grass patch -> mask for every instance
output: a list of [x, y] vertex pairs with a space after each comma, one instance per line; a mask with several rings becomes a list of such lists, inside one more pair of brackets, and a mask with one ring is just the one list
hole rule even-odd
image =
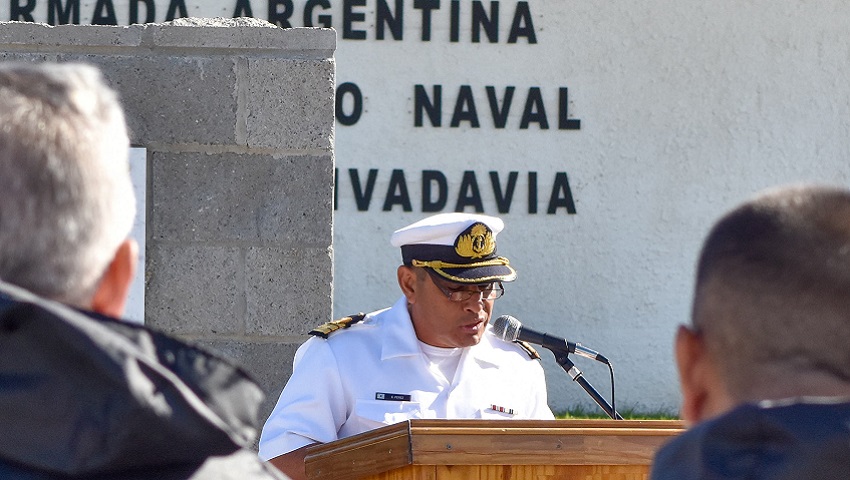
[[[610, 417], [600, 408], [590, 409], [580, 406], [575, 406], [563, 412], [559, 412], [555, 414], [556, 418], [561, 419], [606, 419]], [[677, 414], [665, 411], [649, 412], [641, 412], [628, 408], [617, 410], [624, 419], [637, 420], [678, 420], [679, 418]]]

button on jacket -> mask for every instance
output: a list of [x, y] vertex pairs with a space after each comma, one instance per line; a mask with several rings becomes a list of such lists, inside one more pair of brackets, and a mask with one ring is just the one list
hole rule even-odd
[[383, 426], [415, 418], [480, 419], [553, 419], [553, 415], [548, 406], [544, 373], [539, 361], [532, 359], [519, 345], [498, 339], [488, 328], [479, 344], [464, 349], [453, 380], [450, 384], [435, 368], [431, 370], [426, 356], [422, 353], [407, 309], [406, 298], [402, 296], [391, 308], [371, 313], [360, 323], [331, 334], [328, 339], [312, 337], [297, 350], [293, 373], [264, 427], [259, 445], [261, 458], [267, 460], [314, 442], [325, 443]]

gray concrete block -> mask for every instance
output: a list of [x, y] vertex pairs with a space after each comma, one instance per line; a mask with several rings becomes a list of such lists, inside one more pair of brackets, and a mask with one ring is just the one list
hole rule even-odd
[[150, 184], [153, 209], [148, 224], [150, 238], [171, 241], [242, 241], [326, 247], [332, 243], [332, 191], [333, 161], [331, 155], [280, 157], [258, 155], [151, 152]]
[[29, 50], [36, 51], [52, 47], [60, 47], [65, 50], [70, 46], [79, 46], [83, 50], [93, 50], [93, 47], [136, 47], [140, 45], [144, 29], [143, 25], [119, 26], [87, 25], [62, 25], [52, 26], [41, 23], [11, 22], [0, 22], [0, 49], [10, 46], [22, 47]]
[[264, 20], [255, 18], [220, 18], [181, 18], [170, 22], [119, 26], [97, 25], [60, 25], [52, 26], [45, 23], [13, 22], [0, 22], [0, 45], [11, 45], [31, 48], [80, 46], [89, 49], [107, 47], [138, 47], [143, 45], [148, 48], [175, 47], [194, 49], [234, 49], [244, 51], [276, 51], [276, 55], [295, 58], [332, 58], [336, 45], [336, 35], [334, 30], [329, 28], [305, 27], [282, 29]]
[[145, 35], [146, 43], [158, 47], [174, 47], [198, 49], [206, 48], [227, 49], [240, 49], [243, 53], [263, 51], [267, 54], [290, 58], [331, 58], [336, 47], [336, 36], [334, 30], [326, 28], [298, 28], [282, 29], [267, 21], [254, 18], [186, 18], [160, 24], [146, 24]]
[[333, 271], [332, 258], [328, 249], [289, 249], [256, 247], [248, 250], [246, 258], [246, 298], [247, 302], [246, 333], [250, 335], [270, 335], [274, 336], [305, 335], [315, 326], [332, 319], [332, 287]]
[[276, 400], [292, 372], [293, 358], [300, 343], [256, 342], [248, 340], [221, 338], [219, 339], [202, 339], [194, 342], [223, 356], [230, 358], [247, 372], [250, 377], [262, 387], [268, 396], [272, 397]]
[[240, 334], [244, 331], [244, 269], [243, 252], [240, 248], [196, 245], [177, 245], [148, 241], [146, 252], [145, 323], [173, 334], [188, 335]]
[[291, 375], [294, 356], [299, 344], [283, 343], [263, 343], [225, 339], [217, 339], [194, 342], [230, 358], [243, 367], [253, 380], [257, 382], [266, 394], [266, 398], [259, 410], [259, 425], [263, 424], [272, 410], [285, 384]]
[[247, 142], [250, 147], [333, 150], [334, 126], [335, 65], [333, 59], [317, 60], [290, 60], [263, 58], [249, 58], [244, 88], [246, 108], [249, 113], [247, 120]]
[[132, 143], [144, 145], [150, 143], [193, 143], [217, 145], [236, 145], [237, 104], [236, 91], [236, 58], [218, 56], [208, 57], [108, 55], [98, 55], [63, 53], [58, 58], [62, 61], [82, 61], [94, 64], [101, 68], [108, 83], [119, 91], [125, 109]]

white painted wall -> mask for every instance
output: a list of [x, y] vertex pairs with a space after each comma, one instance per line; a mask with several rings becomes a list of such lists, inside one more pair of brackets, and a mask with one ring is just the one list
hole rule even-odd
[[[786, 182], [821, 181], [847, 185], [850, 174], [846, 152], [850, 149], [850, 38], [846, 34], [850, 4], [835, 0], [677, 2], [656, 0], [634, 3], [577, 0], [486, 1], [482, 6], [500, 5], [499, 43], [471, 42], [471, 0], [460, 2], [459, 42], [450, 42], [451, 0], [431, 12], [431, 41], [421, 41], [422, 12], [404, 0], [403, 40], [376, 39], [376, 0], [326, 0], [311, 16], [328, 15], [338, 32], [337, 84], [354, 83], [363, 95], [362, 116], [352, 126], [337, 124], [338, 208], [335, 217], [335, 315], [390, 306], [399, 294], [394, 275], [401, 255], [389, 245], [390, 232], [422, 217], [420, 171], [437, 169], [449, 179], [448, 210], [453, 209], [463, 171], [475, 171], [485, 212], [497, 214], [487, 172], [497, 171], [503, 181], [512, 170], [520, 173], [511, 212], [502, 215], [508, 227], [499, 237], [499, 251], [510, 258], [521, 275], [497, 304], [495, 315], [510, 313], [531, 327], [583, 343], [604, 353], [616, 366], [617, 406], [641, 410], [676, 409], [679, 399], [672, 353], [672, 336], [677, 324], [688, 320], [694, 266], [700, 243], [711, 224], [726, 210], [762, 188]], [[545, 360], [553, 409], [594, 404], [547, 355]], [[414, 85], [443, 86], [443, 127], [414, 126]], [[577, 213], [545, 214], [552, 181], [558, 171], [567, 173]], [[517, 128], [530, 87], [539, 87], [551, 128]], [[393, 168], [404, 171], [413, 211], [381, 209]], [[500, 97], [509, 85], [517, 88], [505, 129], [493, 127], [485, 87], [493, 86]], [[448, 127], [461, 85], [470, 85], [480, 121], [479, 129], [463, 121], [458, 128]], [[370, 209], [358, 212], [347, 171], [353, 167], [364, 181], [369, 168], [379, 170]], [[537, 42], [505, 43], [515, 11], [523, 3], [528, 6]], [[232, 16], [238, 0], [185, 1], [189, 15]], [[602, 394], [611, 398], [607, 373], [602, 366], [580, 358], [575, 362]], [[581, 120], [580, 130], [557, 129], [558, 91], [569, 88], [569, 118]], [[527, 171], [538, 173], [538, 214], [528, 214]], [[345, 5], [354, 16], [349, 29], [366, 32], [363, 41], [345, 38]], [[293, 0], [292, 26], [301, 26], [306, 0]], [[129, 2], [114, 1], [118, 23], [126, 23]], [[266, 0], [249, 3], [256, 17], [269, 18]], [[91, 20], [94, 1], [81, 1], [82, 24]], [[35, 0], [36, 21], [46, 19], [47, 0]], [[156, 0], [156, 21], [163, 21], [170, 1]], [[351, 96], [344, 96], [343, 114], [352, 112]], [[9, 3], [0, 5], [0, 18], [9, 18]]]
[[[513, 261], [521, 276], [497, 304], [495, 315], [510, 313], [531, 327], [579, 341], [606, 354], [616, 366], [617, 406], [642, 410], [677, 409], [679, 398], [671, 347], [675, 326], [688, 320], [695, 262], [703, 236], [722, 212], [765, 186], [807, 180], [848, 184], [850, 41], [844, 31], [850, 19], [850, 4], [836, 1], [604, 2], [603, 1], [530, 1], [538, 44], [450, 44], [438, 33], [430, 44], [417, 40], [415, 29], [405, 41], [341, 41], [337, 54], [338, 82], [354, 81], [365, 93], [365, 114], [354, 127], [336, 127], [337, 163], [341, 170], [379, 168], [385, 183], [392, 167], [413, 175], [423, 169], [439, 169], [458, 182], [463, 169], [475, 170], [487, 198], [486, 171], [537, 171], [542, 186], [556, 172], [567, 171], [578, 214], [527, 214], [522, 199], [504, 218], [508, 228], [499, 238], [499, 250]], [[335, 313], [340, 315], [387, 305], [398, 295], [393, 273], [401, 257], [387, 244], [391, 231], [423, 215], [415, 208], [419, 187], [413, 181], [414, 212], [355, 209], [347, 176], [340, 176], [335, 233]], [[463, 84], [472, 85], [479, 113], [488, 109], [483, 86], [539, 86], [549, 96], [561, 86], [569, 87], [570, 115], [582, 121], [579, 131], [496, 129], [484, 117], [480, 128], [413, 128], [412, 101], [413, 84], [438, 84], [451, 93]], [[586, 394], [546, 355], [551, 404], [556, 410], [577, 404], [593, 406]], [[607, 373], [602, 367], [580, 358], [575, 363], [606, 398], [610, 398]], [[546, 187], [540, 187], [541, 212], [545, 210]], [[494, 201], [485, 201], [486, 213], [495, 213]], [[503, 11], [517, 2], [502, 2]], [[379, 182], [376, 193], [387, 189]]]

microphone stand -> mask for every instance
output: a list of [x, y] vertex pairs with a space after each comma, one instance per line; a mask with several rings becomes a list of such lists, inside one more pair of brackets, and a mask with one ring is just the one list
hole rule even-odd
[[584, 378], [582, 373], [569, 358], [569, 353], [566, 351], [550, 349], [554, 355], [557, 363], [570, 375], [573, 380], [580, 385], [605, 412], [611, 418], [617, 420], [623, 420], [622, 416], [614, 410], [612, 406], [600, 395], [588, 381]]

